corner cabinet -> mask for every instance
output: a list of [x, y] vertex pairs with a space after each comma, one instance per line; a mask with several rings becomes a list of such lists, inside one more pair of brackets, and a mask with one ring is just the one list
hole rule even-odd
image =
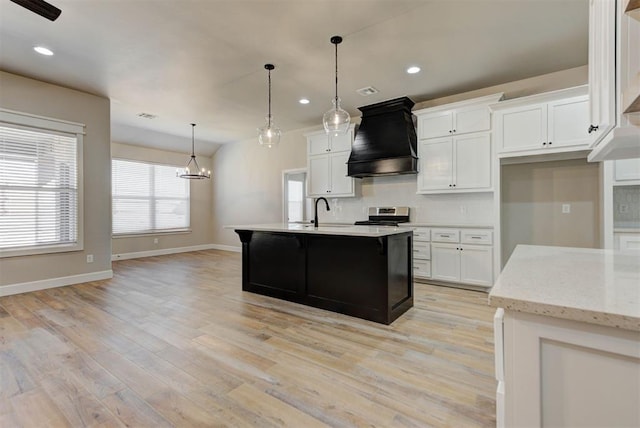
[[418, 146], [419, 168], [417, 187], [417, 194], [476, 192], [491, 191], [491, 173], [492, 155], [491, 132], [491, 113], [488, 106], [502, 99], [503, 93], [494, 95], [420, 110], [413, 113], [417, 116], [419, 142]]
[[355, 197], [355, 185], [353, 177], [347, 177], [347, 162], [351, 152], [351, 148], [354, 138], [354, 128], [353, 124], [345, 135], [331, 136], [322, 131], [305, 134], [307, 138], [308, 168], [308, 187], [307, 192], [310, 197]]
[[586, 86], [515, 99], [492, 105], [494, 112], [494, 130], [499, 157], [522, 156], [582, 150], [588, 150], [592, 139], [588, 131], [589, 127], [589, 100]]
[[640, 7], [636, 0], [589, 0], [589, 62], [590, 123], [589, 130], [593, 133], [592, 150], [588, 157], [588, 161], [598, 161], [636, 158], [640, 156]]

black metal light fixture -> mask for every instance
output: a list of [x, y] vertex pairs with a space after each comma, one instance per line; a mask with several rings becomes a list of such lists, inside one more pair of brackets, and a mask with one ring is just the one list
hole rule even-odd
[[350, 122], [350, 116], [340, 105], [340, 99], [338, 96], [338, 46], [343, 40], [341, 36], [333, 36], [330, 40], [335, 46], [335, 97], [333, 100], [333, 108], [325, 113], [323, 117], [323, 125], [327, 133], [328, 134], [335, 135], [346, 134], [349, 128]]
[[277, 145], [279, 143], [281, 135], [281, 130], [273, 122], [271, 111], [271, 70], [275, 69], [274, 64], [265, 64], [264, 68], [268, 71], [268, 114], [266, 117], [266, 125], [258, 129], [258, 137], [260, 145], [270, 148]]
[[186, 166], [183, 170], [176, 170], [176, 176], [187, 179], [209, 179], [211, 176], [211, 171], [204, 168], [200, 168], [196, 159], [194, 151], [194, 129], [196, 125], [195, 123], [191, 123], [192, 129], [192, 150], [190, 158]]

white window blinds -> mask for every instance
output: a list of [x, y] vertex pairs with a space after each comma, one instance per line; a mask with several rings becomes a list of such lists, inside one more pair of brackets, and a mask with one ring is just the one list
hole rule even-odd
[[113, 235], [162, 232], [181, 230], [187, 230], [190, 226], [190, 204], [189, 181], [176, 177], [176, 166], [160, 165], [128, 160], [112, 159], [112, 214]]
[[78, 170], [79, 136], [73, 134], [44, 130], [0, 122], [0, 250], [25, 249], [59, 245], [72, 245], [78, 243]]

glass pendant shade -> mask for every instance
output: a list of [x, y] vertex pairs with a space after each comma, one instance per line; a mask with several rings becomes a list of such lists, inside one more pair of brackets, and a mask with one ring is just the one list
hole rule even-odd
[[192, 123], [192, 150], [190, 158], [185, 168], [183, 169], [178, 169], [176, 172], [176, 176], [181, 178], [190, 179], [209, 179], [211, 176], [211, 171], [200, 167], [196, 159], [194, 151], [194, 129], [196, 125]]
[[277, 145], [280, 142], [281, 132], [280, 128], [275, 125], [272, 120], [269, 116], [267, 116], [265, 126], [258, 128], [258, 134], [259, 144], [266, 147], [270, 148]]
[[266, 125], [257, 129], [259, 144], [264, 147], [271, 148], [279, 144], [281, 135], [281, 130], [273, 122], [271, 111], [271, 70], [275, 69], [274, 64], [265, 64], [264, 68], [268, 71], [268, 114], [266, 117]]
[[350, 116], [340, 105], [340, 98], [333, 99], [334, 108], [326, 112], [323, 117], [323, 124], [326, 132], [331, 135], [338, 136], [336, 135], [346, 134], [350, 125]]
[[335, 47], [335, 96], [333, 100], [333, 108], [325, 113], [323, 116], [323, 125], [326, 132], [330, 135], [336, 136], [347, 133], [350, 123], [350, 116], [347, 111], [341, 108], [340, 99], [338, 96], [338, 56], [337, 51], [338, 45], [344, 40], [339, 36], [333, 36], [330, 40]]

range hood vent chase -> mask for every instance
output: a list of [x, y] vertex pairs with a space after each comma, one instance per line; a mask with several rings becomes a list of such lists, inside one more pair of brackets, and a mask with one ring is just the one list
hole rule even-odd
[[348, 176], [360, 178], [376, 176], [408, 174], [417, 174], [417, 137], [411, 109], [414, 105], [413, 101], [406, 97], [396, 99], [358, 108], [362, 113], [361, 123], [357, 131], [348, 162]]

